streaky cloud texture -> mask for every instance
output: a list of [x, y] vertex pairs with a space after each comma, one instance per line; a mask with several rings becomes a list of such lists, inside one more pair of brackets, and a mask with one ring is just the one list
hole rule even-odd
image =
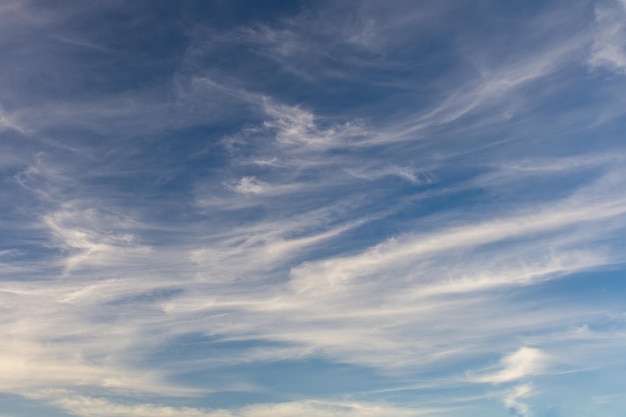
[[267, 1], [106, 2], [7, 0], [0, 9], [0, 416], [103, 417], [247, 417], [518, 416], [621, 416], [625, 413], [626, 313], [625, 309], [626, 149], [623, 141], [626, 76], [626, 4], [623, 0], [459, 1]]

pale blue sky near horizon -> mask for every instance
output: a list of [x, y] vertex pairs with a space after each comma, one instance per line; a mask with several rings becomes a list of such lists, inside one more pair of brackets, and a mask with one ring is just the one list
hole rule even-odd
[[415, 417], [419, 416], [618, 417], [626, 413], [626, 0], [515, 1], [475, 0], [220, 1], [85, 1], [3, 0], [0, 11], [0, 417]]

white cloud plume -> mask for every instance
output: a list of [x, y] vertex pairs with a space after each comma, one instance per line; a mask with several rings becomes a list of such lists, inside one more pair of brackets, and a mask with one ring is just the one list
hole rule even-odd
[[540, 374], [546, 370], [549, 360], [548, 355], [538, 348], [523, 347], [518, 350], [502, 358], [498, 366], [500, 369], [490, 373], [485, 373], [477, 375], [470, 374], [469, 376], [472, 381], [484, 383], [491, 383], [496, 384], [518, 380], [526, 377]]
[[509, 411], [516, 417], [529, 417], [529, 407], [520, 400], [522, 400], [534, 394], [534, 386], [530, 383], [515, 386], [504, 395], [503, 402]]

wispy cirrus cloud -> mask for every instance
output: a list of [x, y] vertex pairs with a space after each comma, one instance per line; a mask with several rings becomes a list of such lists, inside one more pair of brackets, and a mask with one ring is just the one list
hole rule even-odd
[[620, 73], [624, 73], [626, 66], [626, 44], [623, 37], [626, 33], [626, 26], [623, 21], [626, 16], [626, 4], [620, 0], [604, 1], [596, 3], [595, 12], [596, 24], [597, 26], [592, 48], [592, 53], [588, 64], [593, 68], [605, 68]]
[[363, 416], [374, 417], [392, 415], [411, 417], [416, 416], [446, 414], [447, 408], [435, 409], [413, 409], [396, 407], [385, 404], [350, 402], [333, 402], [316, 400], [298, 401], [274, 404], [256, 405], [241, 408], [233, 411], [225, 410], [203, 410], [198, 408], [182, 407], [172, 407], [147, 404], [131, 405], [116, 403], [101, 398], [79, 397], [72, 397], [55, 401], [55, 405], [76, 414], [86, 414], [94, 416], [146, 417], [150, 416], [165, 417], [185, 415], [191, 417], [236, 417], [291, 416], [295, 414], [305, 417], [322, 416], [336, 416], [340, 417]]
[[503, 401], [505, 405], [515, 417], [524, 417], [529, 416], [529, 407], [520, 401], [534, 394], [533, 389], [534, 388], [532, 384], [524, 384], [513, 387], [504, 397]]
[[548, 360], [548, 356], [539, 349], [528, 347], [523, 347], [518, 350], [502, 358], [499, 364], [500, 369], [491, 373], [487, 372], [480, 375], [476, 375], [471, 374], [470, 377], [474, 382], [492, 383], [496, 384], [518, 380], [522, 378], [539, 374], [545, 371]]
[[4, 112], [0, 106], [0, 130], [13, 130], [21, 133], [25, 133], [25, 129], [16, 123], [11, 116]]
[[[604, 116], [619, 101], [610, 84], [586, 67], [619, 69], [620, 3], [597, 3], [594, 16], [586, 1], [510, 10], [459, 3], [359, 2], [247, 16], [226, 13], [219, 4], [167, 6], [163, 14], [143, 3], [49, 8], [28, 1], [3, 3], [3, 48], [10, 43], [22, 72], [0, 65], [2, 156], [0, 276], [1, 390], [75, 415], [253, 417], [272, 415], [335, 416], [489, 415], [485, 403], [496, 398], [515, 414], [527, 417], [548, 385], [560, 380], [563, 393], [573, 388], [563, 375], [608, 372], [622, 363], [624, 317], [615, 276], [623, 267], [622, 235], [626, 226], [624, 156], [618, 119]], [[469, 16], [489, 26], [488, 36], [461, 18]], [[485, 383], [502, 392], [484, 394]], [[219, 23], [201, 16], [225, 16]]]

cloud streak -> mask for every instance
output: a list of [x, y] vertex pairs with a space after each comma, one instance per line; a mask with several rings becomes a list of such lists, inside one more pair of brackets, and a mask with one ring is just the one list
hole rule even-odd
[[291, 416], [295, 414], [306, 417], [321, 416], [333, 416], [342, 417], [363, 416], [374, 417], [385, 416], [390, 414], [409, 417], [438, 414], [444, 413], [447, 409], [403, 409], [385, 404], [350, 402], [333, 402], [314, 400], [262, 405], [248, 406], [235, 411], [223, 410], [204, 410], [196, 408], [182, 407], [171, 407], [148, 404], [132, 405], [119, 404], [98, 398], [82, 397], [71, 397], [66, 399], [54, 401], [56, 405], [77, 415], [135, 417], [146, 417], [150, 416], [165, 417], [185, 415], [191, 417], [238, 417]]

